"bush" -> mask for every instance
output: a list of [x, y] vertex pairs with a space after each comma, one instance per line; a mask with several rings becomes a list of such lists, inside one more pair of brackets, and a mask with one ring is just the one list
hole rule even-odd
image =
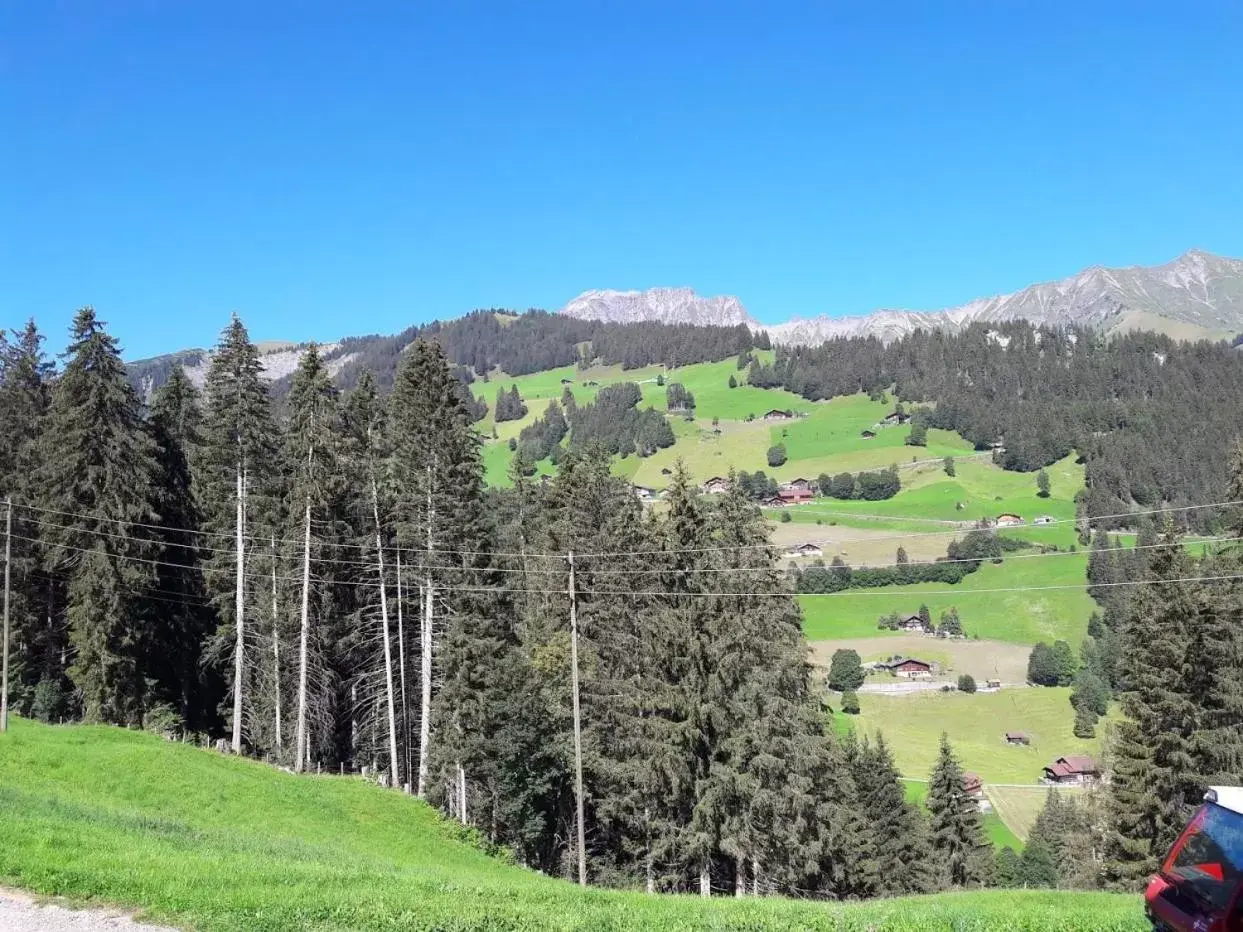
[[972, 694], [977, 691], [977, 685], [973, 677], [968, 674], [963, 674], [958, 677], [958, 690], [965, 693]]
[[49, 724], [57, 724], [64, 720], [69, 710], [69, 694], [59, 680], [45, 677], [39, 681], [35, 688], [30, 714], [37, 720]]
[[179, 737], [184, 729], [184, 721], [178, 710], [166, 703], [157, 703], [143, 715], [143, 729], [148, 732], [167, 737]]
[[728, 381], [728, 387], [731, 389], [736, 388], [738, 384], [737, 380], [733, 374], [730, 374]]
[[955, 462], [952, 456], [946, 456], [943, 462], [943, 466], [945, 474], [950, 477], [954, 477], [956, 474]]
[[1094, 711], [1085, 704], [1079, 706], [1076, 710], [1073, 729], [1073, 733], [1077, 738], [1090, 739], [1095, 737], [1095, 728], [1098, 717]]
[[787, 460], [787, 454], [784, 444], [776, 444], [768, 449], [767, 454], [767, 462], [770, 467], [778, 467], [784, 464]]
[[851, 689], [843, 692], [841, 706], [841, 711], [846, 714], [856, 715], [860, 713], [860, 706], [857, 694], [855, 690]]
[[926, 440], [927, 430], [924, 424], [918, 421], [912, 421], [910, 431], [904, 442], [910, 446], [926, 446]]
[[783, 511], [780, 519], [782, 523], [788, 523], [792, 521], [792, 517], [788, 511]]
[[1058, 664], [1052, 648], [1043, 641], [1034, 646], [1029, 656], [1028, 672], [1027, 677], [1030, 684], [1042, 686], [1058, 686], [1059, 675]]
[[828, 683], [830, 689], [840, 692], [856, 690], [863, 684], [865, 678], [859, 654], [854, 649], [839, 649], [832, 654]]

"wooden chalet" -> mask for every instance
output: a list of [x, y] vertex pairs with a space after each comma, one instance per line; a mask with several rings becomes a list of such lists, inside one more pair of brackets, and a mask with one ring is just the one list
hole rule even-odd
[[784, 491], [786, 490], [793, 491], [802, 491], [813, 492], [813, 483], [808, 479], [800, 477], [781, 484], [780, 489]]
[[788, 556], [805, 557], [823, 557], [823, 550], [820, 545], [812, 543], [803, 543], [787, 551]]
[[723, 494], [728, 490], [729, 484], [726, 478], [718, 476], [714, 476], [705, 481], [701, 487], [703, 492], [707, 494]]
[[977, 798], [983, 795], [983, 783], [982, 778], [977, 774], [969, 771], [963, 773], [963, 783], [964, 791], [969, 795]]
[[931, 663], [912, 658], [900, 658], [877, 664], [877, 668], [888, 671], [895, 676], [910, 679], [930, 679], [933, 674], [933, 667]]
[[927, 632], [930, 627], [919, 614], [911, 614], [901, 618], [898, 625], [899, 630], [906, 631], [910, 631]]
[[1052, 516], [1042, 515], [1034, 519], [1032, 523], [1035, 525], [1047, 525], [1052, 524], [1056, 521]]
[[1000, 690], [1002, 687], [1002, 682], [998, 679], [988, 679], [986, 682], [986, 688], [996, 690]]
[[792, 420], [794, 417], [793, 411], [773, 409], [762, 415], [762, 420], [767, 421], [781, 421]]
[[997, 516], [994, 520], [995, 525], [999, 527], [1008, 527], [1019, 526], [1024, 523], [1024, 519], [1018, 515], [1009, 513], [1005, 513]]
[[1045, 782], [1057, 785], [1083, 786], [1099, 783], [1101, 776], [1100, 768], [1094, 758], [1086, 755], [1073, 755], [1061, 757], [1043, 769]]
[[866, 429], [861, 432], [861, 437], [864, 439], [872, 439], [876, 436], [875, 432], [869, 429]]
[[786, 504], [794, 505], [807, 503], [812, 501], [813, 495], [810, 489], [781, 489], [778, 493], [778, 497]]

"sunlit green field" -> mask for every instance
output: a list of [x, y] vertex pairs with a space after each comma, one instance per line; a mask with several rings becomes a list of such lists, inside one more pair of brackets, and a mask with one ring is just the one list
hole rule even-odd
[[895, 611], [905, 615], [917, 611], [921, 602], [927, 604], [934, 618], [953, 605], [957, 608], [967, 635], [1021, 644], [1064, 639], [1077, 648], [1084, 636], [1094, 604], [1086, 592], [1086, 553], [1065, 553], [1033, 556], [1023, 552], [1007, 555], [1002, 564], [987, 563], [956, 585], [931, 583], [870, 589], [854, 589], [832, 594], [798, 596], [804, 615], [804, 629], [809, 640], [878, 636], [877, 618]]
[[924, 932], [1025, 932], [1091, 929], [1109, 932], [1145, 930], [1139, 896], [1015, 891], [976, 892], [848, 904], [763, 898], [649, 896], [639, 893], [587, 890], [503, 863], [462, 842], [456, 830], [415, 799], [349, 778], [289, 775], [260, 764], [109, 727], [41, 727], [18, 719], [0, 741], [0, 884], [84, 902], [102, 902], [140, 911], [140, 917], [204, 932], [327, 930], [505, 930], [604, 930], [610, 932], [649, 930], [804, 930]]
[[[1014, 687], [991, 693], [945, 693], [935, 690], [900, 696], [859, 693], [861, 713], [853, 716], [839, 716], [839, 727], [852, 726], [866, 734], [883, 733], [900, 772], [907, 777], [926, 780], [936, 762], [941, 733], [946, 732], [964, 769], [978, 773], [986, 783], [1036, 784], [1042, 779], [1042, 767], [1060, 756], [1085, 753], [1099, 756], [1106, 725], [1100, 725], [1095, 739], [1078, 739], [1074, 735], [1068, 688]], [[1003, 740], [1006, 731], [1026, 731], [1031, 738], [1031, 746], [1011, 746]]]

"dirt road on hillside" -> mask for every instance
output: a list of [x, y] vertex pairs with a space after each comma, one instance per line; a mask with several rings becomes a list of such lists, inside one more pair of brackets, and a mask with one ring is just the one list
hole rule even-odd
[[40, 904], [26, 893], [0, 888], [0, 930], [7, 932], [177, 932], [171, 928], [139, 923], [119, 911], [108, 909], [73, 909], [55, 904]]

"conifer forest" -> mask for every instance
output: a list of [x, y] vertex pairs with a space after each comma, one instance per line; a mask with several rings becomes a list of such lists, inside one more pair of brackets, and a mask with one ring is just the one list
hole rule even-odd
[[[201, 390], [174, 364], [144, 396], [101, 319], [82, 308], [56, 365], [34, 323], [5, 335], [0, 354], [0, 479], [11, 551], [5, 700], [12, 714], [52, 723], [78, 721], [147, 729], [298, 772], [361, 774], [423, 799], [526, 867], [591, 885], [673, 892], [859, 899], [990, 885], [1137, 890], [1210, 784], [1243, 779], [1243, 550], [1243, 455], [1229, 414], [1177, 446], [1166, 442], [1196, 391], [1222, 398], [1243, 379], [1233, 351], [1139, 335], [1098, 344], [1015, 323], [1007, 357], [977, 334], [831, 342], [816, 350], [778, 350], [771, 364], [749, 357], [768, 343], [745, 329], [608, 325], [529, 314], [504, 328], [491, 313], [426, 327], [335, 372], [313, 344], [303, 348], [295, 374], [275, 387], [263, 380], [259, 352], [236, 316], [222, 331]], [[1038, 644], [1030, 664], [1032, 686], [1070, 686], [1077, 732], [1092, 732], [1113, 701], [1120, 710], [1108, 747], [1109, 784], [1071, 799], [1051, 794], [1021, 852], [991, 846], [953, 744], [942, 735], [922, 806], [910, 798], [887, 739], [836, 726], [861, 679], [857, 655], [843, 665], [843, 709], [836, 710], [808, 650], [798, 596], [917, 583], [959, 584], [1015, 549], [983, 528], [951, 544], [947, 560], [852, 568], [840, 560], [788, 571], [756, 499], [773, 491], [766, 476], [729, 473], [723, 494], [706, 495], [679, 463], [656, 509], [610, 467], [616, 454], [646, 455], [675, 443], [667, 416], [638, 405], [636, 385], [604, 387], [590, 404], [552, 401], [516, 438], [509, 487], [485, 486], [477, 398], [463, 388], [499, 365], [509, 376], [582, 361], [586, 344], [596, 359], [626, 367], [733, 359], [752, 387], [781, 386], [809, 399], [894, 390], [928, 428], [952, 428], [987, 451], [1006, 421], [1003, 469], [1035, 470], [1081, 448], [1088, 476], [1075, 519], [1097, 610], [1083, 645]], [[490, 389], [496, 422], [528, 416], [516, 384]], [[851, 499], [857, 480], [849, 472], [819, 480], [824, 496]], [[1135, 362], [1098, 403], [1102, 373], [1123, 358]], [[695, 397], [675, 381], [666, 389], [670, 410], [694, 410]], [[966, 639], [972, 619], [941, 613], [942, 634]], [[1183, 533], [1214, 529], [1214, 546], [1186, 546]], [[534, 476], [534, 464], [553, 456], [555, 474]], [[1060, 366], [1068, 378], [1046, 378], [1042, 365]], [[897, 468], [873, 475], [897, 484]]]

